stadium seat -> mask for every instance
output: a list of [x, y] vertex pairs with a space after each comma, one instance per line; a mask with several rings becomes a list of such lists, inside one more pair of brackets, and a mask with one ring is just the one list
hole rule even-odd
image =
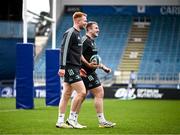
[[176, 73], [176, 74], [180, 72], [180, 68], [178, 60], [180, 52], [180, 38], [179, 40], [180, 34], [179, 36], [180, 30], [180, 18], [179, 18], [175, 16], [152, 16], [151, 19], [151, 24], [148, 36], [148, 39], [145, 46], [144, 53], [143, 57], [142, 58], [140, 67], [139, 72], [139, 74], [144, 74], [148, 73], [150, 74], [157, 73], [161, 73], [161, 75], [164, 75], [171, 76], [166, 74], [169, 73]]

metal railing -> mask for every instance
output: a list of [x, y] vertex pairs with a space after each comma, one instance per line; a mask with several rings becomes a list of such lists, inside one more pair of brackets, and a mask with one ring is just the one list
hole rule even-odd
[[151, 84], [180, 84], [180, 73], [171, 73], [163, 74], [159, 73], [151, 74], [147, 73], [145, 74], [138, 74], [137, 77], [136, 83]]
[[38, 85], [45, 86], [46, 85], [46, 81], [45, 83], [46, 79], [45, 72], [35, 72], [33, 73], [34, 85], [36, 86], [40, 86]]

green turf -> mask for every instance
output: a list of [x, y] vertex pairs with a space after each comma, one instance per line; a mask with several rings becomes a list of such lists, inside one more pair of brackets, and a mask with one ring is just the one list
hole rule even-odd
[[[46, 107], [44, 103], [44, 99], [35, 99], [35, 109], [31, 110], [15, 110], [15, 99], [11, 98], [0, 98], [0, 134], [180, 134], [180, 100], [138, 100], [124, 101], [116, 99], [112, 100], [104, 100], [105, 115], [107, 119], [117, 123], [117, 127], [105, 129], [98, 128], [98, 122], [96, 116], [95, 110], [93, 104], [93, 100], [86, 100], [83, 105], [79, 118], [80, 123], [88, 126], [88, 129], [61, 129], [55, 128], [55, 124], [57, 119], [57, 113], [58, 107]], [[69, 105], [68, 110], [69, 112]]]

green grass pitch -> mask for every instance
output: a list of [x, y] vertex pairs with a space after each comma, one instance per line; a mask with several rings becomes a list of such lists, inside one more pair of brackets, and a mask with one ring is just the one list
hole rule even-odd
[[[58, 107], [45, 107], [45, 101], [43, 98], [39, 99], [35, 99], [35, 109], [31, 110], [19, 110], [15, 109], [15, 98], [0, 98], [0, 134], [180, 134], [180, 100], [134, 100], [124, 101], [116, 99], [104, 99], [104, 106], [106, 119], [110, 120], [117, 123], [117, 126], [113, 128], [98, 128], [98, 123], [92, 99], [87, 99], [83, 104], [82, 109], [79, 116], [79, 122], [89, 127], [85, 129], [59, 129], [54, 126], [56, 122], [58, 113]], [[69, 104], [66, 117], [68, 116], [69, 108]]]

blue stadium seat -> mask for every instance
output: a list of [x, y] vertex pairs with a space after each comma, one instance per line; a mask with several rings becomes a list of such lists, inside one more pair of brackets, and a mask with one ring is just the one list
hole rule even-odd
[[[109, 15], [110, 16], [99, 15], [95, 16], [91, 15], [89, 17], [88, 15], [88, 20], [92, 20], [98, 22], [100, 28], [100, 32], [99, 36], [96, 40], [96, 43], [98, 48], [99, 54], [102, 58], [103, 63], [107, 65], [113, 69], [111, 70], [116, 70], [121, 58], [128, 37], [128, 33], [130, 29], [132, 18], [131, 16], [119, 16], [113, 15], [115, 16]], [[63, 34], [67, 29], [68, 28], [72, 26], [72, 16], [70, 15], [64, 14], [57, 27], [57, 35], [56, 40], [57, 44], [57, 48], [60, 48], [60, 44], [62, 39]], [[46, 47], [39, 58], [36, 62], [35, 67], [35, 72], [45, 72], [45, 49], [50, 48], [51, 48], [51, 38], [48, 42]], [[98, 71], [100, 75], [100, 77], [102, 77], [106, 74], [103, 74]], [[83, 31], [81, 35], [84, 35], [85, 31]]]
[[161, 76], [166, 75], [170, 73], [179, 73], [180, 71], [179, 56], [180, 58], [180, 38], [179, 40], [180, 34], [180, 18], [175, 16], [152, 16], [151, 19], [151, 24], [148, 36], [148, 39], [145, 46], [144, 53], [144, 54], [141, 61], [139, 72], [139, 74], [146, 73], [151, 73], [149, 74], [157, 73], [161, 73]]

